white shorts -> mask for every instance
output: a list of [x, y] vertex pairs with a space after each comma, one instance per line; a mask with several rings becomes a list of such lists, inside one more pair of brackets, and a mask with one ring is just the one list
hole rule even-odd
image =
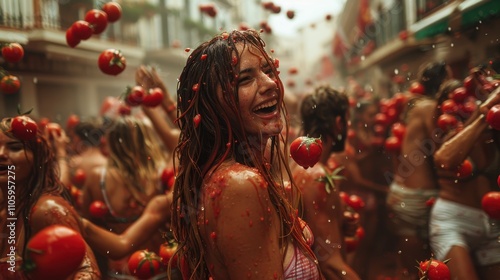
[[500, 221], [490, 219], [486, 213], [482, 210], [439, 198], [435, 203], [431, 213], [430, 224], [430, 242], [432, 250], [437, 259], [443, 261], [448, 253], [452, 246], [459, 246], [468, 250], [479, 265], [484, 266], [500, 263]]
[[397, 225], [396, 232], [402, 235], [418, 236], [422, 238], [428, 238], [428, 226], [431, 207], [427, 205], [427, 202], [430, 198], [438, 196], [438, 189], [413, 189], [405, 187], [393, 181], [390, 186], [390, 190], [386, 198], [388, 209], [394, 215], [390, 219]]

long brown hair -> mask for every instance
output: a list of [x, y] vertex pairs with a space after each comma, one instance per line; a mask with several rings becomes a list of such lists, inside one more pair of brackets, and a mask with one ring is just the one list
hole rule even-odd
[[[266, 51], [264, 42], [255, 30], [225, 32], [202, 44], [191, 53], [180, 76], [177, 88], [178, 116], [177, 123], [181, 131], [179, 143], [175, 151], [175, 156], [179, 166], [174, 188], [172, 227], [174, 236], [180, 244], [178, 252], [190, 268], [189, 279], [207, 279], [209, 275], [208, 269], [204, 259], [205, 249], [197, 224], [199, 202], [203, 179], [226, 160], [233, 159], [237, 162], [258, 169], [268, 184], [269, 196], [281, 221], [281, 246], [284, 248], [288, 242], [294, 240], [298, 245], [311, 258], [315, 257], [303, 240], [303, 235], [298, 222], [296, 212], [300, 196], [293, 181], [291, 197], [287, 197], [283, 176], [281, 170], [285, 169], [290, 180], [292, 176], [288, 164], [288, 158], [284, 153], [288, 132], [270, 138], [270, 148], [271, 160], [267, 163], [250, 148], [256, 140], [245, 133], [245, 124], [239, 112], [238, 86], [236, 81], [241, 53], [238, 52], [237, 45], [241, 44], [251, 51], [256, 51], [266, 59], [271, 68], [277, 84], [280, 100], [279, 105], [283, 115], [287, 112], [283, 100], [284, 92], [283, 85], [279, 77], [275, 62]], [[222, 101], [218, 97], [217, 92], [222, 92]], [[288, 130], [288, 123], [285, 117], [286, 130]], [[200, 123], [194, 120], [201, 116]]]

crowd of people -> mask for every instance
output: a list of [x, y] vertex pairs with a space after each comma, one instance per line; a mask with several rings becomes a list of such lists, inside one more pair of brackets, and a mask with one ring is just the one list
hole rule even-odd
[[[157, 270], [151, 270], [151, 279], [421, 279], [423, 272], [416, 268], [418, 262], [433, 259], [445, 262], [453, 279], [496, 279], [500, 272], [500, 226], [481, 209], [481, 199], [488, 192], [497, 189], [500, 161], [499, 132], [488, 125], [484, 117], [492, 107], [500, 102], [499, 89], [483, 87], [496, 72], [489, 65], [471, 69], [467, 77], [454, 77], [449, 65], [444, 62], [423, 63], [415, 81], [424, 89], [420, 92], [409, 90], [383, 98], [373, 92], [360, 94], [343, 85], [323, 84], [300, 96], [296, 103], [291, 103], [280, 77], [278, 65], [258, 32], [253, 30], [221, 32], [192, 50], [178, 79], [176, 98], [172, 96], [154, 68], [142, 66], [136, 70], [135, 83], [145, 89], [160, 88], [165, 93], [161, 104], [155, 108], [140, 106], [135, 115], [120, 115], [105, 109], [100, 116], [82, 120], [77, 125], [63, 129], [54, 125], [40, 125], [37, 135], [27, 141], [12, 133], [13, 116], [2, 120], [0, 138], [0, 221], [2, 228], [0, 279], [30, 279], [29, 273], [20, 268], [28, 255], [26, 244], [40, 230], [55, 223], [77, 231], [85, 239], [86, 253], [80, 267], [66, 279], [137, 279], [136, 272], [129, 269], [128, 260], [138, 249], [158, 253], [163, 244], [175, 244], [175, 253]], [[319, 160], [312, 168], [303, 168], [290, 158], [290, 142], [300, 135], [319, 139], [323, 146]], [[8, 269], [7, 220], [9, 169], [15, 167], [16, 196], [15, 205], [16, 228], [15, 271]], [[467, 97], [454, 97], [456, 89], [468, 89]], [[443, 126], [442, 115], [451, 114], [455, 120]], [[460, 169], [466, 162], [473, 167], [469, 174]], [[171, 172], [174, 181], [166, 181], [166, 172]], [[456, 101], [454, 109], [449, 106], [450, 100]], [[388, 257], [390, 264], [380, 262]]]

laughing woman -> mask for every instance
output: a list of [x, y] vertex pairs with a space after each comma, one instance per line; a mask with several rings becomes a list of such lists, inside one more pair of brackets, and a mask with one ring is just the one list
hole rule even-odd
[[173, 232], [180, 245], [178, 253], [185, 262], [184, 276], [190, 279], [207, 279], [210, 275], [215, 279], [321, 279], [316, 258], [307, 243], [296, 212], [299, 196], [296, 186], [292, 183], [289, 191], [284, 181], [291, 179], [287, 156], [284, 154], [282, 129], [288, 126], [283, 98], [285, 93], [274, 61], [266, 51], [264, 42], [255, 30], [247, 30], [220, 34], [202, 44], [191, 53], [179, 79], [177, 95], [178, 122], [181, 133], [175, 155], [178, 162], [178, 175], [175, 182], [172, 223]]

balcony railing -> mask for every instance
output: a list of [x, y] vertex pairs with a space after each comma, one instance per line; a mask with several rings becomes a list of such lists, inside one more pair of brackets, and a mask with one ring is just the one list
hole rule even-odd
[[443, 6], [450, 2], [449, 0], [416, 0], [416, 6], [417, 20], [420, 20], [426, 17]]

